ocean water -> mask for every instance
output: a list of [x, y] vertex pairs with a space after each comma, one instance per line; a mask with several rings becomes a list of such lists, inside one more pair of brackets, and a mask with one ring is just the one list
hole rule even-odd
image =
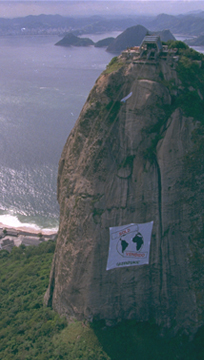
[[[53, 46], [60, 39], [56, 36], [10, 36], [0, 38], [1, 55], [0, 60], [0, 222], [6, 225], [13, 226], [28, 225], [36, 229], [52, 228], [57, 229], [59, 220], [59, 208], [56, 197], [57, 169], [62, 150], [68, 136], [76, 121], [90, 91], [99, 75], [106, 67], [113, 55], [106, 52], [104, 48], [84, 47], [78, 48], [74, 47], [68, 48]], [[95, 41], [105, 37], [105, 35], [98, 35], [94, 37]]]
[[[0, 222], [7, 226], [29, 226], [35, 230], [46, 229], [57, 229], [59, 221], [59, 208], [56, 197], [57, 177], [58, 162], [64, 145], [68, 136], [76, 121], [90, 91], [99, 75], [106, 67], [113, 55], [108, 53], [102, 48], [96, 48], [92, 46], [87, 48], [78, 48], [74, 47], [68, 48], [53, 46], [60, 38], [56, 36], [9, 36], [0, 38], [0, 47], [1, 51], [0, 62]], [[96, 41], [109, 36], [118, 36], [118, 32], [97, 35], [83, 35]], [[194, 47], [197, 51], [204, 52], [204, 47]]]

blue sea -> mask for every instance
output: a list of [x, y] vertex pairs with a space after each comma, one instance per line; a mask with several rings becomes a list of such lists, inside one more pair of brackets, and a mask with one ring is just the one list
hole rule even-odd
[[[0, 223], [11, 226], [29, 226], [36, 230], [41, 229], [57, 229], [59, 221], [59, 208], [56, 197], [57, 177], [58, 164], [64, 144], [79, 115], [85, 101], [97, 78], [106, 67], [113, 55], [106, 52], [104, 48], [86, 47], [72, 47], [66, 48], [53, 45], [61, 38], [55, 36], [9, 36], [0, 38], [0, 47], [1, 51], [0, 62], [0, 191]], [[106, 34], [91, 37], [95, 41], [110, 35]]]
[[[1, 52], [0, 61], [0, 222], [7, 226], [29, 226], [35, 230], [50, 229], [57, 230], [59, 221], [59, 208], [56, 196], [58, 163], [64, 145], [68, 136], [76, 121], [89, 93], [98, 77], [106, 67], [113, 55], [106, 52], [104, 48], [86, 47], [72, 47], [66, 48], [53, 45], [61, 38], [54, 36], [7, 36], [0, 38], [0, 48]], [[110, 36], [116, 37], [119, 32], [88, 36], [95, 41]], [[203, 47], [195, 47], [199, 52], [204, 52]]]

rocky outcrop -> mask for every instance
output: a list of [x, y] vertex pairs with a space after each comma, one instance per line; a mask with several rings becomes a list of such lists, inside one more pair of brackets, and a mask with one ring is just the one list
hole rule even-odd
[[73, 46], [87, 46], [94, 45], [94, 43], [91, 39], [87, 38], [81, 38], [71, 33], [68, 33], [59, 41], [54, 45], [60, 46], [64, 46], [66, 47]]
[[107, 49], [108, 52], [117, 54], [121, 53], [122, 50], [124, 50], [129, 47], [138, 46], [142, 43], [143, 38], [147, 35], [148, 31], [144, 26], [140, 25], [136, 25], [128, 28], [126, 30], [116, 37], [114, 41], [110, 43], [110, 44]]
[[106, 47], [110, 45], [114, 40], [114, 39], [113, 37], [110, 37], [103, 39], [96, 42], [94, 46], [97, 47]]
[[[203, 247], [202, 223], [201, 219], [203, 195], [200, 191], [203, 183], [202, 175], [195, 176], [197, 187], [193, 191], [192, 178], [197, 170], [188, 171], [189, 164], [196, 164], [191, 155], [194, 151], [195, 143], [192, 139], [192, 131], [196, 131], [199, 125], [176, 104], [175, 100], [184, 89], [184, 84], [179, 80], [175, 65], [167, 61], [123, 63], [118, 58], [118, 68], [109, 68], [100, 76], [91, 92], [71, 133], [64, 148], [59, 164], [58, 187], [58, 198], [60, 206], [60, 228], [50, 278], [50, 284], [45, 296], [45, 302], [67, 318], [105, 319], [109, 325], [124, 319], [135, 319], [139, 321], [153, 320], [164, 329], [171, 329], [174, 333], [181, 329], [188, 333], [195, 331], [204, 321], [203, 279], [202, 275]], [[109, 242], [109, 227], [127, 224], [148, 222], [153, 220], [154, 224], [151, 245], [150, 261], [148, 265], [128, 267], [106, 271]], [[119, 101], [130, 92], [134, 93], [124, 104]]]

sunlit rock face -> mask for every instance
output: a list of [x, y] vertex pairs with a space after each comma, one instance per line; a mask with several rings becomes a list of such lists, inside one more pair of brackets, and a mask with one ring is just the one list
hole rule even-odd
[[[45, 296], [45, 303], [50, 305], [59, 313], [69, 318], [86, 319], [105, 319], [108, 324], [113, 324], [124, 319], [135, 319], [139, 321], [153, 320], [164, 329], [171, 329], [174, 333], [181, 329], [188, 333], [195, 331], [204, 322], [203, 311], [204, 302], [202, 294], [203, 282], [201, 260], [203, 250], [194, 234], [199, 234], [202, 229], [201, 213], [203, 196], [200, 191], [203, 186], [202, 176], [198, 175], [200, 185], [193, 189], [190, 180], [194, 170], [189, 175], [190, 169], [189, 161], [195, 145], [192, 139], [192, 133], [200, 125], [191, 117], [187, 117], [181, 108], [174, 106], [173, 101], [183, 89], [181, 82], [178, 78], [176, 67], [163, 60], [145, 63], [119, 63], [118, 68], [104, 72], [96, 82], [66, 143], [59, 163], [58, 186], [58, 198], [60, 206], [60, 222], [59, 233], [51, 271], [49, 287]], [[109, 227], [135, 223], [143, 223], [154, 220], [149, 265], [135, 266], [106, 271], [109, 242]], [[124, 104], [119, 101], [131, 92], [132, 96]], [[173, 89], [168, 86], [168, 82], [174, 83]]]

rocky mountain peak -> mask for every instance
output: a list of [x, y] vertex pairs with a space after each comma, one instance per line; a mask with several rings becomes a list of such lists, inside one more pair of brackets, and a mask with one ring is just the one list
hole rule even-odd
[[[65, 145], [59, 164], [58, 187], [58, 198], [60, 206], [60, 225], [55, 254], [53, 261], [49, 287], [45, 296], [45, 302], [61, 314], [71, 318], [94, 320], [106, 319], [107, 324], [113, 324], [124, 319], [135, 319], [139, 321], [148, 321], [152, 319], [164, 329], [171, 329], [174, 333], [181, 329], [188, 333], [194, 332], [204, 323], [203, 270], [203, 209], [202, 205], [204, 184], [202, 172], [203, 146], [203, 113], [204, 79], [202, 59], [193, 52], [181, 46], [177, 51], [177, 58], [173, 52], [169, 58], [148, 59], [120, 57], [114, 58], [96, 82]], [[154, 221], [150, 252], [149, 264], [141, 266], [132, 266], [106, 271], [109, 243], [109, 228], [132, 223], [143, 223]], [[128, 93], [133, 93], [126, 101], [120, 102]]]

